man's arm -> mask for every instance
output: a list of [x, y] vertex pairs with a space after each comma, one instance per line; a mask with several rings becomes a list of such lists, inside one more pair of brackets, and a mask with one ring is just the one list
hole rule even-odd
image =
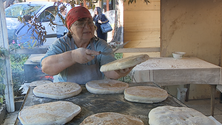
[[80, 63], [81, 64], [86, 63], [94, 59], [95, 55], [99, 55], [99, 52], [83, 48], [79, 48], [74, 50], [65, 52], [60, 54], [54, 55], [49, 56], [43, 59], [42, 62], [42, 71], [47, 74], [52, 75], [56, 75], [58, 74], [65, 69], [76, 63]]
[[72, 51], [67, 51], [69, 52], [63, 52], [65, 53], [49, 56], [47, 57], [42, 60], [42, 71], [47, 74], [51, 75], [55, 75], [59, 73], [68, 67], [75, 63], [75, 62], [72, 58]]

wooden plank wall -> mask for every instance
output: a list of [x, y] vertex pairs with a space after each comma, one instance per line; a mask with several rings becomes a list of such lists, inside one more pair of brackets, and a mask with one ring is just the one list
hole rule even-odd
[[[143, 0], [137, 0], [136, 3], [128, 4], [128, 2], [124, 2], [124, 42], [129, 41], [131, 41], [123, 48], [141, 48], [144, 50], [148, 49], [148, 48], [152, 47], [159, 48], [154, 51], [159, 51], [157, 52], [143, 52], [146, 53], [151, 57], [159, 57], [160, 55], [159, 49], [160, 45], [160, 0], [150, 0], [150, 4], [146, 4]], [[128, 52], [123, 54], [125, 58], [126, 57], [132, 55], [141, 54], [141, 52], [134, 51], [131, 53]], [[139, 49], [134, 49], [137, 50]]]

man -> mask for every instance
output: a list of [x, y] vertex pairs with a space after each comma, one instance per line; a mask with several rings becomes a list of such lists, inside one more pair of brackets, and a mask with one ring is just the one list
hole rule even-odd
[[80, 84], [85, 84], [92, 80], [100, 80], [106, 77], [112, 79], [117, 79], [121, 77], [126, 76], [132, 69], [132, 67], [127, 69], [112, 71], [104, 72], [100, 72], [100, 67], [105, 64], [110, 62], [115, 61], [114, 54], [108, 55], [101, 55], [98, 51], [105, 52], [113, 52], [112, 48], [108, 45], [106, 41], [94, 36], [95, 26], [91, 15], [89, 11], [84, 7], [80, 6], [71, 9], [67, 15], [66, 20], [66, 25], [69, 31], [65, 36], [60, 38], [53, 43], [43, 59], [41, 63], [43, 72], [54, 76], [54, 82], [74, 82]]

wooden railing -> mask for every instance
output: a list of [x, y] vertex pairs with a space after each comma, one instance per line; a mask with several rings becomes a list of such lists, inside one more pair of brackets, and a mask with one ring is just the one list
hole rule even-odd
[[145, 52], [143, 53], [150, 52], [160, 52], [160, 47], [150, 47], [148, 48], [120, 48], [119, 51], [118, 49], [116, 53], [142, 53]]

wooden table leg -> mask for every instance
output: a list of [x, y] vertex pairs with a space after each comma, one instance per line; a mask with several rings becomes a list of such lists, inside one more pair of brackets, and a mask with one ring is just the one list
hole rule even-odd
[[211, 116], [214, 116], [214, 109], [215, 101], [215, 97], [216, 85], [211, 85]]

